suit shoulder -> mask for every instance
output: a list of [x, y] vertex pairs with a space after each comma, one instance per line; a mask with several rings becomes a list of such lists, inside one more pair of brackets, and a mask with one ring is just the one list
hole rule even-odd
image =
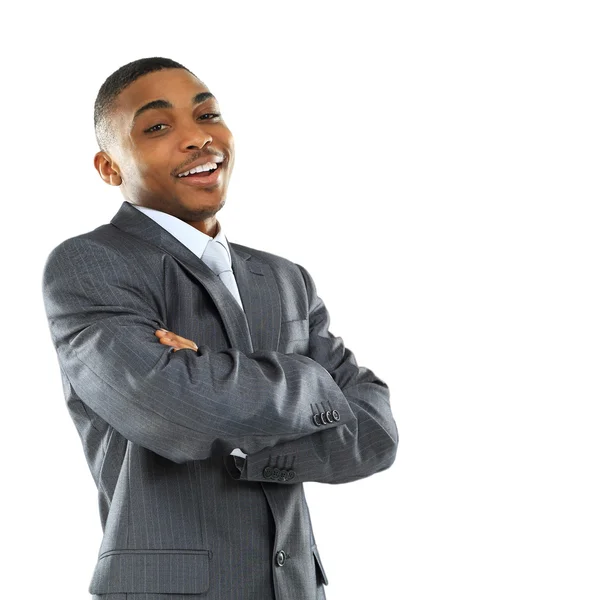
[[74, 269], [79, 268], [90, 269], [91, 265], [108, 261], [112, 261], [113, 257], [125, 258], [123, 247], [125, 241], [115, 227], [109, 224], [104, 224], [91, 231], [70, 237], [57, 244], [48, 254], [43, 269], [44, 276], [55, 267]]
[[77, 254], [75, 253], [87, 251], [109, 253], [117, 253], [123, 256], [133, 248], [138, 246], [143, 246], [143, 240], [134, 237], [132, 245], [130, 242], [130, 236], [123, 231], [111, 224], [104, 224], [91, 231], [67, 238], [52, 249], [48, 256], [50, 258], [54, 255], [59, 256]]

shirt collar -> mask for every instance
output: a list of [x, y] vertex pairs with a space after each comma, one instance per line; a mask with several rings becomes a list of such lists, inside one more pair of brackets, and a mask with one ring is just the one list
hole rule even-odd
[[184, 245], [199, 258], [201, 259], [207, 245], [209, 241], [214, 240], [220, 242], [226, 250], [231, 268], [231, 255], [228, 242], [218, 220], [218, 232], [214, 238], [200, 231], [187, 223], [172, 215], [158, 210], [133, 204], [134, 207], [152, 219]]

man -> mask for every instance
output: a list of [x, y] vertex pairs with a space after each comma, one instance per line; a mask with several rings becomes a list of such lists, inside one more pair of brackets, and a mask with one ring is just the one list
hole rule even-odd
[[[45, 308], [62, 375], [65, 396], [99, 492], [99, 506], [104, 536], [89, 592], [106, 600], [232, 600], [322, 600], [327, 579], [314, 538], [302, 482], [346, 483], [386, 469], [394, 462], [398, 438], [386, 384], [367, 368], [358, 366], [351, 351], [328, 330], [329, 314], [309, 273], [302, 266], [270, 253], [227, 242], [215, 214], [224, 206], [234, 155], [233, 138], [221, 115], [217, 99], [197, 77], [180, 64], [165, 58], [139, 59], [120, 68], [103, 83], [95, 102], [95, 129], [100, 148], [93, 163], [104, 182], [121, 188], [125, 200], [110, 223], [62, 242], [50, 253], [42, 276]], [[355, 524], [341, 523], [344, 531]]]

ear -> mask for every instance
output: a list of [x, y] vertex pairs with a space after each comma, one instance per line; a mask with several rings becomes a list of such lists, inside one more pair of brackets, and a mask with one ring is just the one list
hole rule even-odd
[[94, 165], [100, 176], [103, 180], [110, 185], [117, 186], [121, 185], [122, 179], [119, 173], [119, 168], [107, 153], [103, 151], [99, 151], [94, 158]]

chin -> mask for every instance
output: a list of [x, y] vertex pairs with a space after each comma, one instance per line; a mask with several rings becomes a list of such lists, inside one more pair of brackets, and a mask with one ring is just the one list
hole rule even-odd
[[205, 201], [195, 200], [186, 200], [180, 204], [187, 220], [196, 221], [202, 221], [215, 215], [225, 204], [225, 198], [214, 199], [210, 198]]

